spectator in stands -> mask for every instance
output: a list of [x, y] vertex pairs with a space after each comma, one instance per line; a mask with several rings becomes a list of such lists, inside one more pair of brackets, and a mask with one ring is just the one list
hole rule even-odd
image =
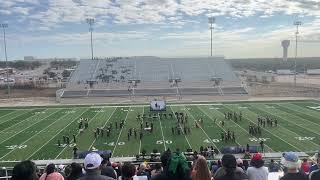
[[247, 169], [248, 180], [268, 180], [268, 172], [269, 174], [268, 168], [264, 166], [264, 161], [262, 159], [262, 155], [261, 153], [257, 153], [252, 156], [250, 164], [252, 166]]
[[69, 179], [68, 178], [70, 175], [72, 171], [71, 165], [70, 164], [68, 165], [64, 168], [64, 172], [66, 177], [65, 179]]
[[84, 160], [84, 167], [86, 171], [86, 174], [82, 177], [77, 180], [93, 180], [91, 179], [98, 180], [113, 180], [115, 179], [106, 176], [102, 176], [101, 173], [101, 165], [102, 159], [100, 155], [96, 153], [92, 152], [92, 153], [86, 155], [85, 159]]
[[220, 168], [217, 162], [215, 161], [213, 161], [211, 167], [211, 173], [214, 174], [215, 174], [218, 169]]
[[41, 175], [40, 179], [38, 180], [64, 180], [64, 177], [59, 173], [58, 173], [56, 168], [54, 164], [51, 164], [47, 165], [47, 166], [45, 170], [45, 173]]
[[248, 171], [247, 170], [249, 166], [249, 164], [248, 160], [243, 160], [244, 171]]
[[202, 156], [199, 156], [195, 163], [195, 164], [192, 171], [192, 179], [195, 180], [211, 180], [211, 174], [208, 167], [206, 159]]
[[240, 158], [239, 157], [236, 161], [237, 163], [237, 167], [239, 167], [243, 169], [244, 171], [245, 169], [245, 167], [243, 165], [243, 160]]
[[171, 152], [167, 150], [168, 151], [165, 151], [161, 157], [161, 161], [163, 168], [163, 172], [160, 174], [152, 178], [152, 180], [191, 180], [189, 172], [189, 169], [188, 164], [184, 155], [178, 152], [174, 154], [171, 154]]
[[36, 172], [37, 169], [35, 163], [31, 161], [27, 160], [28, 161], [23, 161], [19, 163], [16, 164], [13, 169], [12, 174], [12, 180], [37, 180], [39, 179]]
[[307, 158], [304, 158], [302, 164], [301, 165], [301, 169], [307, 174], [309, 174], [310, 166], [308, 161]]
[[[128, 162], [124, 163], [121, 169], [121, 177], [120, 175], [119, 180], [139, 180], [139, 179], [136, 175], [136, 167], [132, 164]], [[146, 178], [147, 180], [147, 177]]]
[[76, 180], [81, 177], [84, 176], [82, 172], [82, 166], [80, 164], [76, 163], [73, 163], [69, 166], [71, 167], [71, 171], [69, 175], [68, 177], [67, 175], [67, 180]]
[[310, 168], [309, 172], [311, 173], [311, 172], [319, 169], [320, 167], [320, 152], [316, 153], [315, 154], [313, 157], [313, 158], [316, 162], [316, 164], [312, 165]]
[[319, 180], [320, 178], [320, 170], [318, 169], [319, 170], [312, 171], [309, 176], [309, 179], [312, 180]]
[[214, 180], [246, 180], [247, 178], [246, 174], [245, 174], [241, 168], [237, 167], [236, 157], [235, 159], [234, 155], [228, 154], [224, 154], [222, 158], [222, 167], [217, 171], [215, 175]]
[[101, 156], [103, 159], [101, 165], [102, 168], [101, 173], [102, 175], [114, 178], [115, 179], [117, 179], [117, 175], [115, 170], [114, 169], [111, 165], [111, 162], [110, 162], [108, 157], [102, 156]]
[[138, 169], [137, 176], [147, 176], [148, 178], [149, 180], [150, 178], [150, 174], [146, 168], [146, 164], [145, 163], [141, 163]]
[[153, 170], [151, 172], [151, 177], [154, 177], [162, 173], [163, 170], [161, 164], [157, 163], [156, 165], [155, 163], [155, 166]]
[[278, 172], [280, 169], [279, 165], [272, 159], [271, 158], [270, 165], [269, 163], [268, 168], [269, 172]]
[[318, 153], [316, 153], [313, 158], [314, 159], [316, 160], [316, 164], [314, 165], [310, 168], [310, 172], [311, 172], [309, 176], [310, 180], [316, 180], [320, 179], [320, 154]]
[[301, 162], [296, 154], [292, 152], [288, 152], [287, 154], [286, 152], [281, 162], [287, 169], [287, 173], [279, 180], [308, 180], [307, 176], [302, 172], [299, 171], [299, 169], [301, 166]]
[[66, 180], [66, 176], [64, 171], [65, 167], [64, 165], [60, 164], [58, 167], [57, 172], [59, 172]]
[[116, 174], [117, 177], [121, 176], [121, 172], [120, 165], [119, 163], [113, 162], [112, 164], [111, 162], [111, 167], [115, 170]]

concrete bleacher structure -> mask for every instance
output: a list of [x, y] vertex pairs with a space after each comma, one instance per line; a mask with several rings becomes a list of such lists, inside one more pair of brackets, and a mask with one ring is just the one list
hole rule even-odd
[[[144, 96], [168, 96], [203, 95], [217, 96], [230, 95], [246, 95], [247, 92], [229, 66], [222, 57], [198, 58], [169, 58], [147, 57], [128, 57], [126, 58], [113, 58], [94, 60], [81, 60], [78, 66], [71, 76], [67, 86], [59, 95], [63, 98], [88, 97], [109, 97]], [[215, 83], [214, 79], [219, 79], [219, 83]]]

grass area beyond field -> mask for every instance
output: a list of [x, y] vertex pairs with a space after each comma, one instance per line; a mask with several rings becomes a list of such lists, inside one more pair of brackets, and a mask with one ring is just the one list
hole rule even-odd
[[[93, 149], [113, 151], [113, 156], [134, 156], [144, 150], [150, 153], [154, 148], [162, 152], [167, 148], [184, 150], [191, 148], [198, 151], [200, 146], [212, 146], [220, 150], [226, 145], [258, 145], [261, 140], [265, 141], [266, 152], [301, 151], [315, 151], [320, 149], [320, 101], [285, 101], [269, 102], [248, 102], [189, 104], [168, 104], [165, 112], [160, 113], [182, 112], [188, 115], [188, 121], [187, 126], [191, 127], [191, 134], [181, 135], [172, 134], [171, 128], [176, 125], [176, 119], [168, 117], [147, 118], [150, 111], [149, 106], [145, 105], [119, 106], [78, 106], [48, 107], [0, 108], [0, 161], [8, 161], [28, 159], [57, 159], [72, 158], [73, 146], [77, 146], [80, 152]], [[138, 114], [146, 114], [147, 116], [144, 121], [152, 122], [154, 126], [153, 133], [145, 132], [142, 139], [132, 137], [128, 140], [127, 133], [130, 128], [140, 129], [140, 123], [136, 118]], [[278, 126], [262, 128], [262, 134], [258, 136], [249, 135], [249, 124], [257, 124], [257, 116], [270, 117], [278, 120]], [[105, 132], [103, 137], [94, 138], [93, 130], [99, 127], [105, 127], [111, 123], [114, 127], [108, 138]], [[243, 116], [242, 121], [224, 120], [224, 115], [225, 112], [241, 112]], [[236, 142], [222, 142], [220, 132], [235, 131]], [[78, 122], [81, 117], [88, 118], [89, 128], [82, 133], [78, 132]], [[58, 147], [58, 139], [63, 145], [62, 136], [70, 136], [71, 144]], [[115, 122], [120, 123], [122, 119], [125, 123], [123, 129], [115, 129]], [[204, 120], [200, 128], [195, 128], [195, 121], [200, 119]], [[73, 134], [77, 141], [73, 143]], [[225, 121], [224, 127], [219, 123]]]

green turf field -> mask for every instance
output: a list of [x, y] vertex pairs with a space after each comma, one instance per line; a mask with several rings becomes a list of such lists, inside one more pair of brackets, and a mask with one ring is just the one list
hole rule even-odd
[[[62, 135], [69, 135], [72, 142], [74, 133], [77, 137], [76, 144], [80, 151], [89, 150], [93, 147], [100, 150], [113, 150], [113, 156], [134, 156], [144, 149], [149, 153], [154, 149], [162, 151], [167, 148], [174, 149], [179, 148], [183, 150], [190, 148], [198, 150], [200, 146], [212, 146], [220, 149], [226, 145], [235, 145], [258, 144], [261, 140], [265, 140], [267, 152], [294, 151], [314, 151], [320, 149], [320, 101], [278, 101], [276, 102], [245, 102], [193, 104], [173, 104], [167, 106], [167, 114], [173, 111], [188, 113], [188, 123], [192, 129], [191, 135], [173, 135], [170, 128], [176, 123], [175, 119], [166, 118], [145, 119], [145, 121], [152, 121], [154, 125], [154, 130], [152, 134], [145, 133], [142, 140], [132, 138], [128, 142], [127, 133], [129, 128], [140, 129], [140, 125], [136, 118], [138, 114], [149, 114], [149, 106], [145, 105], [119, 106], [78, 106], [48, 107], [0, 108], [0, 161], [10, 160], [37, 159], [63, 159], [72, 157], [73, 141], [69, 146], [57, 147], [58, 138], [62, 141]], [[257, 123], [257, 115], [274, 117], [278, 120], [278, 127], [267, 127], [262, 129], [262, 135], [258, 137], [248, 135], [248, 127], [250, 122]], [[97, 127], [103, 127], [110, 123], [120, 122], [122, 120], [126, 121], [123, 129], [113, 130], [110, 136], [94, 138], [93, 130]], [[219, 122], [224, 119], [224, 112], [230, 111], [241, 112], [244, 120], [238, 121], [226, 120], [223, 128]], [[235, 131], [236, 137], [236, 142], [230, 142], [226, 143], [221, 141], [220, 133], [228, 130]], [[78, 132], [78, 122], [80, 117], [89, 118], [89, 128], [82, 133]], [[194, 128], [194, 121], [202, 118], [204, 122], [201, 128]]]

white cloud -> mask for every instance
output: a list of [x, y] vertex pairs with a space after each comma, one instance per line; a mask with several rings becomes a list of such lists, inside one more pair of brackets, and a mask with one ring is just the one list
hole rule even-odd
[[[203, 22], [199, 22], [198, 17], [205, 19], [206, 16], [222, 16], [227, 19], [240, 19], [257, 16], [257, 21], [281, 14], [304, 17], [309, 16], [316, 19], [310, 23], [304, 24], [301, 28], [301, 39], [308, 40], [315, 40], [320, 39], [320, 0], [204, 0], [45, 0], [0, 0], [0, 16], [9, 17], [12, 15], [18, 16], [19, 23], [26, 23], [26, 29], [35, 28], [45, 31], [54, 32], [58, 28], [62, 29], [65, 24], [69, 27], [75, 24], [85, 23], [86, 18], [91, 17], [96, 19], [96, 26], [102, 27], [111, 21], [110, 26], [124, 27], [127, 25], [136, 25], [137, 29], [142, 29], [137, 25], [144, 24], [153, 25], [159, 35], [153, 35], [152, 30], [125, 32], [114, 27], [116, 32], [95, 32], [94, 37], [99, 43], [114, 42], [136, 39], [142, 40], [152, 38], [157, 40], [182, 41], [185, 47], [189, 47], [196, 52], [205, 52], [199, 48], [206, 49], [208, 45], [209, 29], [201, 31], [198, 29], [204, 29]], [[250, 50], [242, 50], [243, 46], [254, 49], [258, 52], [265, 53], [259, 48], [277, 46], [282, 39], [290, 39], [294, 38], [294, 27], [279, 27], [279, 24], [273, 25], [264, 30], [260, 27], [250, 27], [233, 30], [220, 26], [219, 21], [214, 32], [215, 43], [215, 47], [223, 53], [232, 54], [248, 54]], [[64, 34], [64, 33], [36, 36], [30, 36], [26, 35], [20, 38], [24, 41], [33, 42], [31, 41], [42, 42], [48, 41], [55, 43], [79, 44], [86, 43], [89, 37], [87, 33], [76, 33]], [[172, 33], [163, 33], [168, 31]]]
[[[88, 43], [90, 39], [90, 34], [88, 33], [71, 33], [67, 34], [66, 33], [62, 33], [58, 34], [41, 36], [43, 35], [31, 36], [16, 35], [14, 38], [15, 41], [18, 41], [26, 43], [36, 43], [47, 42], [57, 44], [88, 44]], [[148, 32], [138, 31], [129, 31], [125, 32], [119, 32], [115, 33], [109, 32], [95, 32], [93, 35], [93, 39], [95, 42], [106, 43], [113, 43], [121, 41], [136, 40], [144, 40], [148, 38], [149, 38], [150, 34]]]
[[[272, 16], [276, 13], [293, 14], [299, 13], [300, 14], [320, 17], [320, 10], [319, 0], [227, 0], [229, 1], [221, 0], [48, 0], [48, 8], [42, 8], [36, 12], [32, 12], [32, 15], [26, 18], [39, 23], [44, 26], [45, 24], [49, 27], [66, 22], [69, 23], [78, 23], [82, 22], [88, 17], [95, 17], [101, 26], [105, 24], [107, 19], [112, 19], [114, 23], [125, 24], [174, 24], [178, 23], [182, 26], [188, 23], [189, 16], [196, 16], [201, 14], [223, 15], [227, 17], [242, 18], [258, 15], [264, 18]], [[12, 7], [19, 8], [20, 15], [24, 16], [28, 15], [29, 10], [25, 9], [25, 5], [46, 6], [45, 1], [33, 0], [1, 0], [0, 5], [4, 10], [0, 11], [1, 14], [11, 14], [7, 11], [17, 11]]]

